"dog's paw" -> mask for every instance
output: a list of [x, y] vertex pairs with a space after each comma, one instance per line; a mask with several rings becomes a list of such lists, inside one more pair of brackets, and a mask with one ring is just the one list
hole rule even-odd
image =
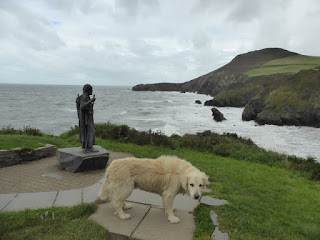
[[179, 223], [180, 221], [181, 220], [177, 217], [175, 216], [171, 216], [167, 218], [169, 219], [168, 220], [172, 223]]
[[108, 199], [104, 200], [100, 199], [102, 198], [97, 198], [94, 203], [98, 205], [103, 204], [109, 202], [109, 200]]
[[132, 205], [128, 203], [124, 203], [123, 206], [123, 210], [131, 209], [132, 207]]
[[124, 220], [127, 219], [131, 218], [131, 215], [129, 214], [122, 214], [124, 215], [119, 215], [120, 219]]

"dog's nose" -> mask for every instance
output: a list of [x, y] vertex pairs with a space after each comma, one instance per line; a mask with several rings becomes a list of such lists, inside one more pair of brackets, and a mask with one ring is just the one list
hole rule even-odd
[[195, 199], [199, 199], [200, 196], [197, 194], [195, 194], [194, 197]]

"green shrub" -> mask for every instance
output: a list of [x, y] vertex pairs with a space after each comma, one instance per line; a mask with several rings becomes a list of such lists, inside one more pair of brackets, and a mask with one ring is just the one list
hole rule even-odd
[[[312, 158], [305, 159], [294, 156], [290, 156], [266, 150], [257, 146], [252, 140], [240, 137], [234, 133], [225, 133], [221, 135], [210, 131], [206, 131], [194, 134], [186, 134], [183, 136], [173, 135], [170, 137], [166, 136], [160, 132], [144, 131], [138, 131], [126, 125], [116, 125], [109, 123], [99, 123], [95, 125], [95, 135], [103, 139], [117, 141], [123, 143], [131, 143], [139, 145], [149, 145], [165, 147], [176, 149], [187, 148], [197, 151], [214, 153], [214, 154], [225, 157], [231, 157], [238, 160], [258, 163], [278, 167], [289, 170], [296, 170], [307, 174], [310, 179], [316, 180], [320, 180], [320, 163], [317, 162]], [[73, 136], [78, 134], [78, 126], [76, 126], [62, 136]]]
[[25, 134], [31, 136], [43, 136], [43, 134], [40, 130], [35, 128], [31, 128], [30, 126], [25, 126], [22, 130], [20, 129], [17, 130], [11, 127], [11, 125], [8, 125], [10, 126], [0, 129], [0, 134], [12, 134], [10, 135], [16, 134], [20, 134], [18, 135]]
[[[95, 136], [104, 139], [109, 140], [113, 140], [118, 141], [124, 143], [133, 143], [139, 145], [152, 145], [173, 148], [174, 150], [175, 145], [168, 136], [166, 136], [160, 132], [152, 132], [151, 130], [147, 131], [138, 131], [126, 125], [116, 125], [109, 123], [96, 123], [95, 126]], [[79, 130], [78, 126], [74, 126], [73, 128], [63, 135], [69, 137], [78, 134]]]

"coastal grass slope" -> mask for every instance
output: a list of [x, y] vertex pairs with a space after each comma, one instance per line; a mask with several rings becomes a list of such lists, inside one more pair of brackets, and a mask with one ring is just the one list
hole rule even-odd
[[[196, 228], [194, 234], [194, 240], [211, 240], [210, 235], [214, 229], [210, 216], [210, 210], [215, 211], [218, 215], [219, 227], [221, 231], [228, 233], [231, 239], [261, 240], [274, 239], [307, 239], [320, 239], [320, 231], [319, 227], [320, 217], [320, 180], [308, 180], [305, 175], [291, 168], [287, 168], [277, 163], [285, 156], [275, 153], [259, 150], [250, 140], [238, 138], [234, 135], [213, 135], [209, 132], [196, 135], [187, 135], [184, 139], [174, 136], [169, 138], [158, 133], [136, 131], [126, 126], [117, 126], [109, 124], [98, 124], [97, 130], [97, 144], [111, 151], [117, 151], [129, 153], [137, 157], [157, 158], [162, 155], [175, 155], [190, 162], [209, 176], [211, 192], [205, 194], [213, 197], [227, 199], [229, 204], [217, 207], [210, 207], [200, 204], [194, 212]], [[84, 211], [83, 218], [65, 218], [69, 221], [64, 222], [64, 209], [53, 209], [62, 217], [57, 219], [53, 222], [40, 220], [39, 215], [42, 211], [37, 210], [17, 212], [0, 213], [0, 239], [27, 239], [34, 235], [42, 239], [59, 239], [63, 231], [63, 239], [76, 239], [77, 234], [83, 235], [88, 239], [105, 239], [105, 235], [98, 229], [98, 237], [96, 233], [96, 226], [86, 219], [88, 211]], [[79, 146], [76, 127], [70, 131], [56, 138], [60, 139], [69, 145]], [[71, 215], [78, 213], [78, 205], [71, 209]], [[310, 159], [298, 164], [304, 166]], [[271, 164], [263, 163], [270, 160]], [[85, 226], [80, 223], [85, 222]]]
[[311, 56], [301, 55], [297, 54], [297, 55], [272, 60], [264, 64], [259, 67], [246, 72], [245, 74], [251, 77], [254, 76], [270, 75], [274, 74], [289, 73], [296, 73], [302, 70], [311, 69], [320, 66], [320, 57], [315, 56]]

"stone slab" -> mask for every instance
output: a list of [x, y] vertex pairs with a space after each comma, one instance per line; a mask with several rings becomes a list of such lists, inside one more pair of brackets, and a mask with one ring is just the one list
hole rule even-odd
[[0, 210], [1, 212], [3, 208], [5, 208], [8, 203], [14, 199], [17, 195], [18, 194], [0, 194]]
[[193, 240], [193, 234], [195, 227], [193, 217], [191, 213], [180, 211], [174, 211], [175, 215], [180, 218], [180, 222], [176, 224], [173, 224], [169, 222], [163, 208], [152, 207], [145, 217], [139, 225], [132, 235], [132, 239], [155, 240]]
[[228, 234], [220, 231], [219, 228], [220, 227], [216, 227], [212, 235], [211, 234], [211, 239], [214, 240], [229, 240], [229, 238]]
[[179, 194], [175, 197], [174, 202], [174, 209], [181, 210], [189, 212], [193, 212], [195, 208], [196, 207], [200, 204], [199, 200], [195, 200], [190, 197], [189, 195], [185, 194], [186, 195]]
[[110, 237], [107, 236], [108, 239], [112, 238], [115, 239], [129, 239], [130, 237], [141, 221], [145, 216], [149, 210], [150, 206], [142, 204], [132, 203], [132, 209], [126, 210], [124, 212], [131, 214], [131, 218], [127, 220], [122, 220], [118, 217], [113, 215], [114, 209], [111, 203], [107, 203], [99, 206], [96, 212], [89, 217], [108, 230]]
[[105, 149], [98, 145], [94, 145], [94, 148], [99, 152], [90, 152], [84, 153], [83, 149], [79, 147], [68, 148], [58, 149], [56, 155], [59, 163], [62, 168], [69, 172], [81, 172], [89, 170], [103, 169], [106, 167], [109, 157], [109, 152]]
[[36, 193], [21, 193], [16, 196], [3, 210], [4, 211], [18, 210], [29, 209], [36, 209], [49, 207], [53, 206], [53, 204], [58, 192], [40, 192]]
[[139, 189], [134, 189], [130, 196], [127, 199], [127, 201], [135, 202], [138, 203], [147, 204], [155, 206], [162, 206], [162, 199], [159, 195], [141, 190]]
[[98, 197], [98, 195], [100, 191], [102, 185], [99, 180], [99, 182], [89, 187], [85, 188], [83, 188], [83, 202], [88, 203], [94, 202]]
[[218, 206], [223, 205], [228, 203], [228, 201], [223, 199], [212, 198], [211, 196], [203, 196], [200, 201], [201, 203], [212, 206]]
[[82, 202], [82, 189], [74, 189], [76, 190], [59, 191], [55, 201], [54, 206], [71, 206], [79, 204]]
[[[135, 189], [132, 193], [127, 199], [127, 201], [152, 205], [153, 206], [163, 206], [162, 201], [162, 197], [161, 197], [157, 194], [152, 193], [144, 191], [139, 189]], [[195, 207], [199, 204], [199, 200], [193, 200], [189, 195], [185, 195], [179, 194], [175, 197], [174, 202], [174, 208], [180, 210], [191, 212], [193, 211]]]
[[210, 211], [210, 216], [212, 220], [214, 226], [218, 226], [219, 225], [218, 221], [218, 217], [216, 213], [214, 211]]

